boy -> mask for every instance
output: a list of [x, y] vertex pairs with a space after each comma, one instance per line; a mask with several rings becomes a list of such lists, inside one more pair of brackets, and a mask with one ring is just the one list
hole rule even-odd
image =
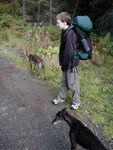
[[61, 70], [63, 71], [61, 83], [61, 90], [60, 90], [58, 95], [57, 95], [56, 99], [52, 100], [53, 104], [57, 104], [61, 102], [64, 102], [68, 91], [70, 89], [72, 93], [72, 103], [71, 108], [73, 109], [77, 109], [79, 107], [80, 103], [80, 96], [79, 85], [79, 81], [77, 67], [79, 64], [79, 59], [75, 59], [73, 56], [74, 50], [77, 50], [79, 43], [77, 43], [77, 36], [74, 30], [73, 29], [69, 30], [66, 34], [66, 37], [65, 34], [66, 30], [69, 28], [71, 20], [71, 16], [67, 13], [65, 12], [59, 13], [56, 17], [57, 26], [62, 30], [61, 39], [60, 49], [59, 54], [59, 64], [60, 62]]

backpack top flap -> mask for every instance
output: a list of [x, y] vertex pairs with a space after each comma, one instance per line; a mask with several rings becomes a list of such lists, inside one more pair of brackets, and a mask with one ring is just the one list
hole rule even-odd
[[91, 32], [93, 28], [93, 25], [91, 19], [87, 16], [77, 16], [75, 19], [76, 25], [82, 29], [87, 32]]

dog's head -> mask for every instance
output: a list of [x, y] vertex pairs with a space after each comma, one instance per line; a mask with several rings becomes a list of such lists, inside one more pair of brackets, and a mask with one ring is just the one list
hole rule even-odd
[[52, 120], [52, 124], [56, 124], [64, 120], [64, 116], [67, 112], [67, 110], [66, 112], [67, 108], [63, 108], [65, 109], [60, 110], [56, 115], [53, 121]]

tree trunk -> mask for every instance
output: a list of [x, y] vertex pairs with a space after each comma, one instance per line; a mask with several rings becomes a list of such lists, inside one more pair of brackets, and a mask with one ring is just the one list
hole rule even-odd
[[67, 11], [67, 1], [65, 0], [65, 11]]
[[76, 2], [74, 12], [72, 18], [74, 18], [77, 11], [78, 3], [79, 5], [79, 0], [76, 0]]
[[27, 0], [22, 0], [22, 6], [23, 18], [25, 18], [26, 14], [25, 5], [25, 1]]
[[50, 24], [52, 24], [52, 0], [50, 0], [50, 9], [49, 16]]
[[14, 0], [13, 4], [14, 2], [14, 15], [16, 12], [16, 0]]
[[41, 1], [39, 0], [38, 5], [38, 24], [40, 20], [40, 9]]

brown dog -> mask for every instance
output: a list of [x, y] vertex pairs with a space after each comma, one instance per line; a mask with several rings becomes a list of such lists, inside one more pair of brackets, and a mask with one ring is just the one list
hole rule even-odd
[[[40, 57], [36, 55], [32, 54], [28, 54], [28, 51], [26, 51], [26, 55], [29, 59], [30, 66], [31, 68], [31, 72], [35, 72], [34, 71], [37, 64], [38, 70], [38, 72], [41, 78], [42, 81], [42, 79], [41, 69], [43, 69], [44, 75], [44, 80], [45, 78], [45, 65], [44, 60]], [[34, 65], [34, 70], [33, 67], [33, 63]]]

